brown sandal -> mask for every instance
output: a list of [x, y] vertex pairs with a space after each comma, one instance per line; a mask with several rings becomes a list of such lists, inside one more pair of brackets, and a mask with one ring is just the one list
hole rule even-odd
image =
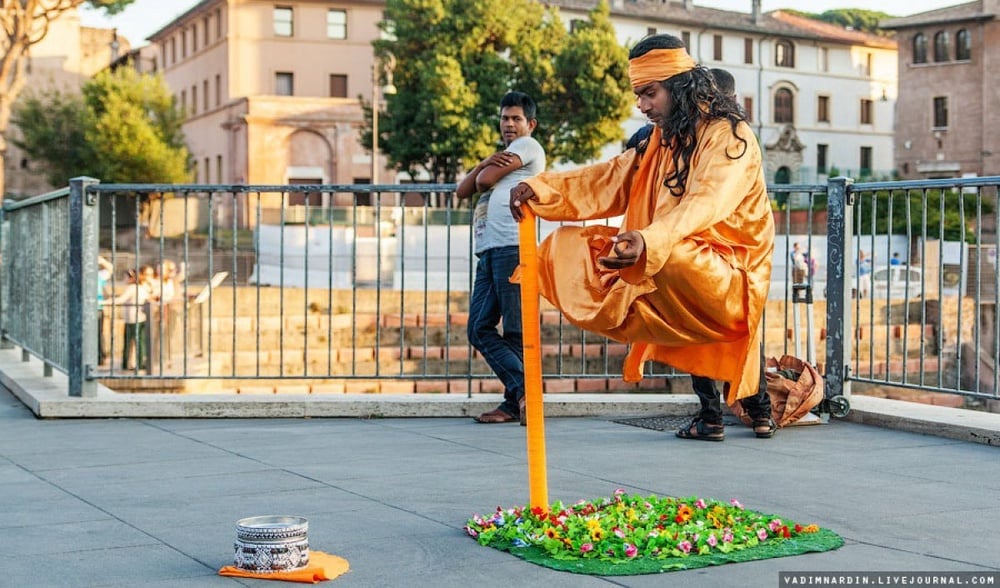
[[499, 408], [482, 414], [474, 418], [476, 422], [485, 424], [506, 423], [518, 422], [519, 418], [508, 413]]
[[768, 417], [766, 418], [753, 419], [752, 426], [755, 434], [757, 438], [769, 438], [773, 437], [778, 427], [773, 419]]
[[696, 417], [687, 426], [676, 431], [676, 436], [683, 439], [710, 441], [720, 442], [725, 440], [724, 425], [720, 424], [711, 424], [706, 422], [700, 417]]

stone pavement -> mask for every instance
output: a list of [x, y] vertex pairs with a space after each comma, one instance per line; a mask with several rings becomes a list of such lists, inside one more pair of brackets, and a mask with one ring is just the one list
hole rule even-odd
[[[479, 545], [461, 530], [470, 515], [528, 502], [525, 429], [516, 425], [477, 425], [468, 417], [332, 418], [90, 418], [38, 419], [27, 407], [34, 399], [21, 387], [22, 400], [0, 388], [0, 552], [5, 556], [0, 587], [130, 587], [277, 586], [272, 582], [219, 577], [215, 572], [232, 561], [236, 519], [254, 515], [289, 514], [308, 518], [310, 547], [346, 558], [352, 570], [327, 585], [349, 587], [529, 587], [778, 586], [778, 571], [975, 571], [1000, 581], [1000, 456], [995, 446], [1000, 430], [991, 414], [975, 425], [987, 441], [978, 443], [844, 421], [780, 430], [773, 440], [756, 440], [748, 428], [729, 427], [723, 444], [677, 440], [672, 434], [613, 422], [611, 416], [549, 417], [545, 419], [549, 499], [567, 502], [609, 495], [617, 488], [645, 494], [739, 498], [747, 507], [825, 526], [844, 536], [847, 545], [836, 551], [647, 576], [593, 577], [553, 571]], [[907, 425], [907, 420], [886, 410], [883, 424]], [[857, 409], [857, 420], [879, 421], [875, 410]], [[934, 432], [961, 424], [933, 427], [925, 422], [911, 426]]]

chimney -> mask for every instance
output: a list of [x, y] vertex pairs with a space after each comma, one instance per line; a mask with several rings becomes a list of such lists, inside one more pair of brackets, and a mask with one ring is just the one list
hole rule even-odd
[[752, 0], [752, 21], [754, 24], [758, 24], [760, 20], [761, 12], [761, 0]]

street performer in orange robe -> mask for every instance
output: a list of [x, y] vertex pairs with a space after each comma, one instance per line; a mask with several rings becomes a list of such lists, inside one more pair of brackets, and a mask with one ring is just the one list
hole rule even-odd
[[[629, 53], [629, 75], [639, 108], [656, 126], [647, 142], [607, 161], [571, 171], [543, 173], [521, 183], [511, 191], [511, 211], [516, 220], [523, 220], [523, 205], [544, 219], [574, 221], [624, 216], [620, 229], [607, 226], [568, 226], [557, 229], [539, 246], [539, 285], [541, 293], [574, 325], [632, 345], [622, 370], [626, 381], [640, 381], [644, 362], [656, 360], [689, 373], [724, 382], [724, 393], [730, 405], [740, 398], [758, 437], [771, 437], [775, 430], [763, 373], [760, 324], [769, 287], [775, 227], [764, 178], [760, 147], [738, 104], [714, 85], [709, 70], [694, 63], [680, 39], [667, 34], [644, 38]], [[713, 390], [714, 399], [699, 393], [703, 409], [691, 423], [677, 432], [680, 438], [719, 441], [725, 439], [718, 393]]]

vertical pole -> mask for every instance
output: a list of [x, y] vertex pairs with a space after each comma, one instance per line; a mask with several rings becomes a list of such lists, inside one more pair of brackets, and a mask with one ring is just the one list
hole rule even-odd
[[69, 220], [69, 258], [67, 320], [67, 345], [69, 396], [91, 397], [96, 395], [96, 382], [89, 378], [88, 368], [97, 363], [97, 309], [96, 305], [97, 287], [96, 265], [98, 249], [99, 210], [96, 193], [87, 194], [87, 188], [98, 183], [96, 179], [84, 177], [70, 179]]
[[546, 513], [549, 508], [547, 492], [547, 470], [545, 444], [540, 329], [537, 246], [535, 215], [524, 206], [525, 217], [519, 224], [520, 281], [522, 305], [523, 351], [527, 429], [527, 455], [528, 459], [530, 508], [542, 508]]
[[372, 65], [372, 92], [371, 96], [372, 112], [372, 157], [371, 176], [370, 180], [372, 185], [377, 184], [379, 180], [378, 167], [379, 167], [378, 124], [379, 109], [378, 98], [378, 77], [377, 73], [378, 57]]
[[850, 191], [852, 180], [843, 176], [828, 180], [827, 273], [827, 330], [825, 387], [827, 398], [839, 395], [848, 396], [850, 392], [850, 385], [847, 379], [853, 342], [850, 328], [853, 323], [851, 312], [850, 277], [854, 275], [853, 238], [853, 196]]

